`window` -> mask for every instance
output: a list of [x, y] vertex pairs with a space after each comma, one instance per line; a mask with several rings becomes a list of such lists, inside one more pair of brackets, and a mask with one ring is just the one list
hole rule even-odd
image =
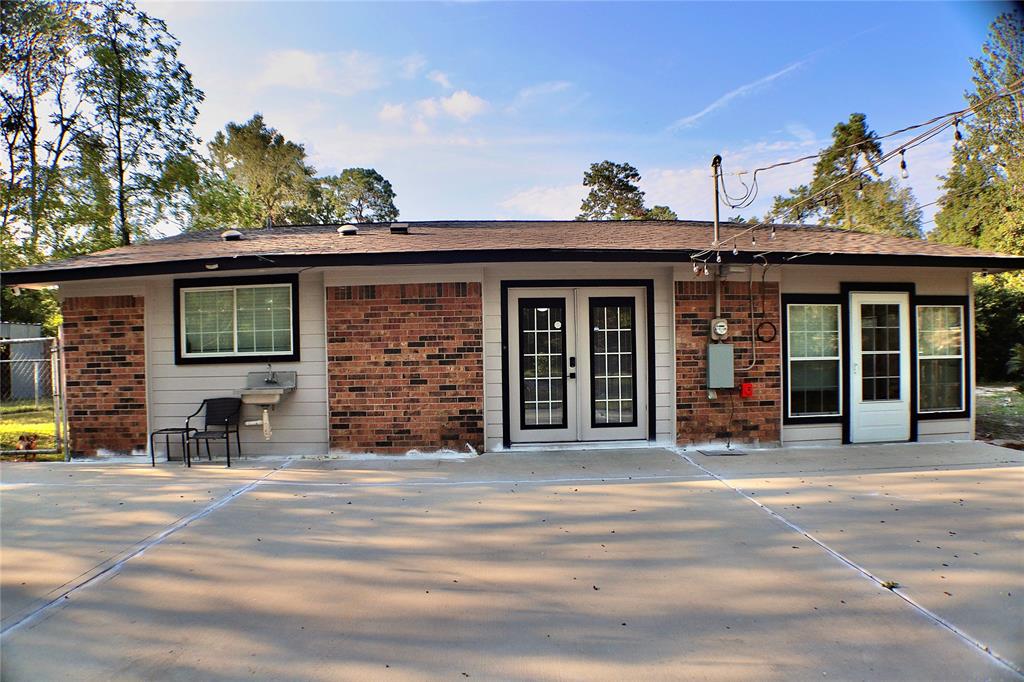
[[964, 308], [960, 305], [918, 305], [917, 310], [917, 346], [919, 369], [918, 376], [919, 390], [919, 412], [958, 412], [964, 410]]
[[250, 361], [262, 359], [297, 360], [297, 278], [292, 276], [247, 279], [243, 284], [225, 284], [225, 280], [180, 280], [176, 282], [177, 304], [177, 362], [214, 361]]
[[624, 426], [636, 426], [636, 386], [634, 373], [635, 357], [635, 299], [631, 297], [613, 298], [590, 298], [591, 350], [591, 419], [593, 427]]
[[552, 298], [548, 299], [521, 299], [519, 305], [520, 325], [521, 401], [521, 423], [523, 428], [565, 428], [567, 424], [566, 408], [565, 335], [565, 299]]
[[789, 417], [803, 417], [839, 416], [841, 412], [840, 355], [840, 304], [816, 304], [787, 304], [788, 335]]

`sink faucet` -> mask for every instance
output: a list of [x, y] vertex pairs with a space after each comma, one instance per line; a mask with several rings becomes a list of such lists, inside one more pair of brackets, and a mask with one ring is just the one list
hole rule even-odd
[[271, 363], [267, 363], [267, 375], [264, 381], [267, 384], [276, 384], [277, 380], [276, 373], [272, 369]]

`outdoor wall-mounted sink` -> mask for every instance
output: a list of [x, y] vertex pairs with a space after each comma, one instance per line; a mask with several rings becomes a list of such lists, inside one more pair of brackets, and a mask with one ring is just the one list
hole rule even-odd
[[239, 392], [243, 403], [271, 407], [279, 403], [284, 395], [295, 390], [297, 382], [297, 373], [293, 371], [286, 371], [282, 372], [249, 372], [246, 381], [246, 387]]

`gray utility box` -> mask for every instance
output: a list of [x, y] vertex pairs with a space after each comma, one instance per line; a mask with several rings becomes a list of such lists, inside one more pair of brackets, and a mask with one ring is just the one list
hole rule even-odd
[[708, 346], [708, 389], [729, 388], [734, 388], [734, 348], [732, 344], [713, 343]]

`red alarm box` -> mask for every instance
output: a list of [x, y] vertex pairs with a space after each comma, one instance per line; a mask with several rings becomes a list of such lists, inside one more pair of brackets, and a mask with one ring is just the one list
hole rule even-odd
[[749, 382], [741, 383], [740, 390], [740, 396], [743, 398], [749, 398], [753, 397], [753, 384]]

